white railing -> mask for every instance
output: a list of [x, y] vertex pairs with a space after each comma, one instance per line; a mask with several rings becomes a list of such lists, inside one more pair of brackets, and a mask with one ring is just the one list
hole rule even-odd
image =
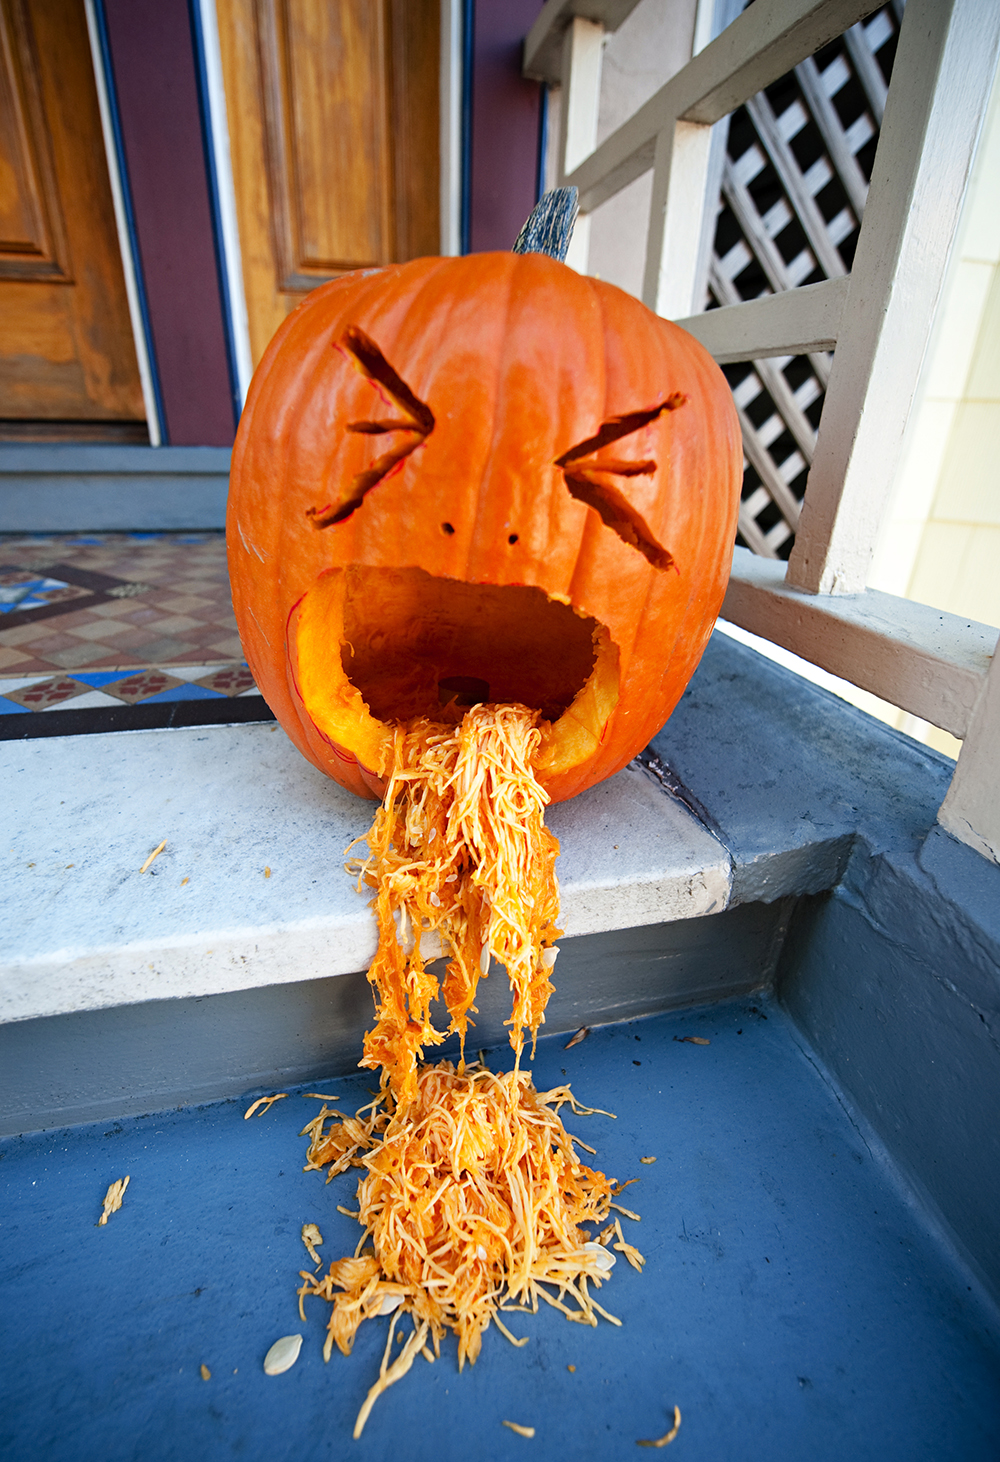
[[836, 349], [795, 544], [787, 566], [737, 549], [723, 615], [728, 619], [965, 740], [939, 820], [955, 835], [1000, 863], [1000, 655], [994, 655], [997, 630], [866, 588], [867, 573], [891, 489], [1000, 52], [1000, 7], [995, 0], [907, 0], [868, 196], [851, 275], [701, 314], [698, 286], [704, 255], [713, 125], [878, 8], [882, 0], [757, 0], [597, 147], [602, 40], [634, 10], [636, 0], [548, 0], [525, 42], [525, 74], [562, 87], [559, 180], [579, 188], [582, 222], [570, 262], [585, 269], [589, 213], [643, 174], [653, 170], [642, 297], [647, 305], [693, 332], [721, 363]]

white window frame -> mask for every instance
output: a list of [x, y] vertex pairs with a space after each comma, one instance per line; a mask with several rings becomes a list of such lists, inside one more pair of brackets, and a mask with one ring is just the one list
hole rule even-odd
[[724, 617], [965, 741], [939, 821], [958, 838], [1000, 863], [1000, 655], [996, 655], [997, 629], [866, 588], [866, 577], [889, 497], [1000, 54], [1000, 7], [992, 0], [907, 0], [871, 183], [851, 275], [701, 314], [698, 286], [713, 125], [881, 6], [882, 0], [757, 0], [597, 147], [600, 43], [634, 8], [635, 0], [548, 0], [525, 44], [525, 73], [563, 88], [560, 180], [579, 189], [582, 218], [652, 168], [643, 298], [647, 306], [687, 327], [721, 363], [836, 349], [796, 541], [788, 565], [736, 549]]

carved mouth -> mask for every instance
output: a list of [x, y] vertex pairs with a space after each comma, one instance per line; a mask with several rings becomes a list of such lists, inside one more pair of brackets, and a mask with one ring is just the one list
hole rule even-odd
[[531, 586], [482, 585], [433, 576], [418, 568], [378, 568], [354, 565], [324, 573], [299, 606], [292, 633], [296, 687], [312, 720], [325, 737], [357, 756], [367, 767], [376, 767], [388, 726], [421, 716], [440, 721], [459, 720], [467, 706], [483, 701], [522, 703], [540, 712], [543, 722], [543, 758], [574, 761], [593, 751], [618, 700], [618, 653], [605, 626]]

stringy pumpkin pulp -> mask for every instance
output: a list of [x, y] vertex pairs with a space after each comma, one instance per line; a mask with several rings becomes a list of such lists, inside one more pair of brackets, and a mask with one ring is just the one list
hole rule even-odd
[[[377, 1025], [365, 1038], [363, 1066], [381, 1069], [396, 1101], [404, 1107], [415, 1098], [417, 1061], [425, 1046], [439, 1044], [446, 1036], [432, 1026], [430, 1006], [441, 994], [463, 1046], [480, 976], [487, 974], [491, 956], [505, 965], [514, 995], [510, 1042], [520, 1052], [525, 1027], [535, 1037], [552, 987], [548, 978], [558, 931], [557, 839], [543, 826], [543, 811], [548, 799], [532, 773], [532, 759], [540, 740], [536, 714], [520, 706], [474, 706], [456, 728], [421, 719], [395, 730], [392, 771], [382, 805], [366, 838], [371, 855], [350, 865], [373, 890], [380, 945], [368, 975], [376, 996]], [[450, 958], [442, 988], [421, 955], [421, 941], [430, 933], [437, 934]]]
[[[363, 1066], [382, 1069], [381, 1094], [352, 1118], [326, 1107], [304, 1131], [311, 1136], [307, 1168], [329, 1168], [328, 1180], [353, 1164], [367, 1170], [357, 1189], [362, 1236], [354, 1257], [335, 1261], [323, 1277], [303, 1271], [300, 1299], [318, 1294], [333, 1304], [324, 1356], [336, 1345], [348, 1355], [361, 1321], [398, 1310], [412, 1314], [415, 1331], [391, 1367], [388, 1352], [354, 1430], [357, 1437], [378, 1394], [408, 1371], [429, 1335], [437, 1355], [446, 1329], [457, 1334], [459, 1366], [475, 1360], [491, 1320], [517, 1345], [497, 1313], [510, 1305], [535, 1312], [541, 1298], [574, 1320], [595, 1326], [597, 1313], [619, 1323], [596, 1303], [587, 1285], [600, 1285], [615, 1262], [608, 1240], [638, 1269], [643, 1257], [624, 1240], [617, 1219], [594, 1241], [581, 1225], [607, 1221], [618, 1186], [578, 1160], [558, 1113], [565, 1103], [584, 1115], [565, 1085], [539, 1094], [519, 1066], [525, 1029], [535, 1038], [544, 1017], [558, 932], [557, 840], [542, 824], [546, 795], [533, 776], [532, 761], [540, 740], [536, 713], [517, 705], [473, 707], [456, 727], [420, 720], [395, 730], [392, 769], [383, 804], [366, 839], [370, 854], [347, 865], [374, 891], [380, 946], [368, 974], [376, 999], [376, 1024], [365, 1038]], [[513, 994], [510, 1040], [516, 1054], [514, 1071], [500, 1075], [464, 1062], [464, 1045], [479, 978], [488, 973], [491, 956], [506, 966]], [[453, 1030], [461, 1036], [463, 1060], [420, 1068], [423, 1047], [439, 1044]], [[433, 933], [450, 959], [443, 982], [426, 966], [420, 946]], [[433, 1027], [430, 1006], [442, 997], [451, 1019], [448, 1033]]]

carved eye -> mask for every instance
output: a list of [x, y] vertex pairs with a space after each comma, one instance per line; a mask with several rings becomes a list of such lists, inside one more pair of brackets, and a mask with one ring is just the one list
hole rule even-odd
[[676, 391], [654, 408], [609, 418], [594, 436], [571, 448], [556, 460], [555, 465], [563, 470], [567, 487], [572, 496], [596, 511], [606, 526], [642, 554], [656, 568], [665, 570], [676, 566], [671, 553], [657, 541], [645, 520], [613, 479], [653, 475], [657, 465], [653, 460], [597, 460], [596, 455], [601, 449], [643, 428], [665, 412], [679, 409], [689, 398]]
[[404, 438], [375, 460], [373, 464], [355, 475], [345, 494], [338, 503], [307, 509], [306, 513], [315, 528], [322, 529], [345, 520], [361, 505], [366, 494], [394, 468], [424, 442], [434, 428], [435, 419], [429, 407], [421, 401], [399, 375], [372, 339], [358, 327], [349, 325], [339, 344], [365, 378], [379, 387], [401, 414], [397, 417], [381, 420], [364, 420], [348, 423], [347, 431], [373, 436], [401, 432]]

